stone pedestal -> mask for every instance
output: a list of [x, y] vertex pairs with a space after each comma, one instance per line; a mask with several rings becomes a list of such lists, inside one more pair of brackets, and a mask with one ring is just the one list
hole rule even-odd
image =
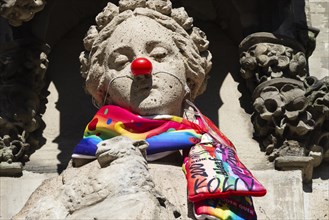
[[254, 197], [255, 209], [257, 213], [258, 219], [305, 219], [305, 213], [303, 189], [301, 171], [297, 170], [293, 171], [284, 171], [267, 170], [263, 171], [254, 171], [253, 173], [264, 185], [267, 190], [267, 193], [265, 197]]

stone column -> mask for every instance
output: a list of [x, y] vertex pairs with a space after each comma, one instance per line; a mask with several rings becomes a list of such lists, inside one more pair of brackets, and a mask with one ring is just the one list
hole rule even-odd
[[30, 39], [22, 39], [18, 40], [14, 38], [11, 26], [19, 26], [33, 18], [35, 14], [43, 9], [45, 4], [45, 0], [5, 0], [0, 2], [0, 25], [1, 29], [0, 40], [0, 176], [18, 176], [22, 174], [22, 166], [28, 159], [29, 151], [34, 151], [39, 144], [39, 139], [37, 135], [38, 128], [42, 125], [41, 114], [45, 109], [41, 110], [42, 102], [45, 102], [46, 96], [42, 92], [44, 85], [44, 75], [48, 65], [47, 54], [50, 48], [45, 43]]
[[251, 119], [254, 126], [254, 138], [259, 141], [261, 149], [266, 152], [270, 161], [274, 161], [275, 167], [283, 170], [298, 169], [302, 169], [304, 182], [311, 181], [313, 168], [320, 165], [324, 161], [329, 161], [329, 76], [319, 80], [309, 75], [307, 59], [304, 47], [294, 40], [283, 36], [263, 32], [251, 34], [242, 41], [240, 45], [240, 52], [241, 76], [245, 80], [246, 86], [252, 95], [253, 107], [254, 111]]
[[44, 110], [40, 108], [45, 100], [46, 95], [42, 90], [44, 86], [44, 76], [48, 65], [47, 54], [50, 48], [45, 44], [39, 41], [23, 39], [25, 40], [16, 40], [0, 45], [0, 175], [20, 175], [22, 171], [22, 164], [28, 160], [28, 150], [35, 149], [39, 143], [38, 138], [36, 137], [38, 129], [42, 125], [41, 114]]

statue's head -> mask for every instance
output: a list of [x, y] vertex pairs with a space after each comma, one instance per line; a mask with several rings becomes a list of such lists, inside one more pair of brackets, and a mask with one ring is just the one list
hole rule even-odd
[[206, 89], [207, 75], [211, 67], [211, 53], [207, 50], [208, 42], [204, 33], [199, 29], [193, 26], [192, 21], [183, 8], [172, 9], [170, 1], [162, 0], [121, 0], [118, 7], [110, 2], [96, 18], [97, 26], [91, 26], [84, 41], [86, 51], [82, 52], [80, 56], [82, 74], [86, 79], [86, 88], [98, 105], [113, 104], [121, 106], [141, 115], [168, 114], [181, 115], [185, 99], [193, 100]]

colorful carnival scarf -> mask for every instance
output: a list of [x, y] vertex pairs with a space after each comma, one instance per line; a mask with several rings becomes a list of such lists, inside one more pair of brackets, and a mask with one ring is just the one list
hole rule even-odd
[[97, 144], [104, 140], [121, 135], [126, 136], [134, 140], [145, 140], [149, 146], [147, 150], [148, 157], [163, 153], [170, 151], [180, 150], [189, 151], [188, 156], [184, 159], [183, 170], [187, 178], [188, 198], [194, 205], [194, 211], [196, 218], [201, 219], [229, 219], [227, 218], [255, 219], [256, 215], [253, 209], [252, 201], [250, 196], [262, 196], [266, 194], [266, 190], [243, 164], [238, 159], [234, 145], [229, 141], [209, 119], [204, 116], [195, 107], [195, 123], [184, 118], [170, 115], [159, 115], [151, 117], [140, 116], [118, 106], [110, 105], [106, 105], [101, 108], [87, 126], [84, 133], [84, 137], [75, 148], [72, 157], [77, 158], [96, 159]]

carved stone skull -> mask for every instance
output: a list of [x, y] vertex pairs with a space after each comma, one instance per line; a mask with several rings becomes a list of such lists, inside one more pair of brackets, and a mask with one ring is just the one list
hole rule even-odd
[[253, 105], [254, 105], [255, 110], [259, 113], [261, 118], [268, 121], [272, 119], [274, 117], [280, 117], [283, 115], [284, 111], [283, 106], [284, 108], [285, 102], [284, 97], [280, 93], [279, 89], [274, 86], [268, 86], [264, 88], [260, 94], [260, 96], [255, 100]]

